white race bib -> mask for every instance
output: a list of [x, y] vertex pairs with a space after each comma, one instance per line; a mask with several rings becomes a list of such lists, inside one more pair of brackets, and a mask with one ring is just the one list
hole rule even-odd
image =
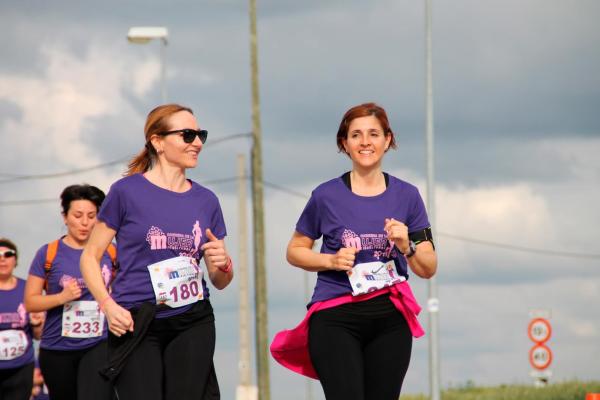
[[5, 361], [17, 358], [25, 354], [29, 341], [25, 332], [21, 330], [14, 330], [6, 330], [0, 331], [0, 360]]
[[179, 256], [155, 263], [148, 266], [155, 295], [157, 304], [165, 304], [173, 308], [191, 304], [203, 299], [203, 292], [202, 279], [203, 273], [202, 269], [194, 264], [192, 258], [183, 256]]
[[390, 259], [387, 263], [379, 262], [362, 263], [354, 266], [352, 270], [347, 272], [352, 289], [352, 294], [355, 296], [371, 292], [405, 281], [405, 277], [398, 275], [395, 266], [394, 261]]
[[89, 338], [102, 336], [103, 332], [105, 316], [100, 310], [97, 301], [71, 301], [63, 305], [62, 322], [62, 336], [73, 338]]

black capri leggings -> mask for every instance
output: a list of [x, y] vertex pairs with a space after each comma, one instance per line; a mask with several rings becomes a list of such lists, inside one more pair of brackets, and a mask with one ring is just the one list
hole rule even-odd
[[53, 400], [110, 400], [112, 392], [110, 385], [99, 375], [98, 370], [106, 364], [107, 358], [107, 341], [104, 340], [92, 347], [80, 350], [67, 351], [40, 349], [39, 360], [41, 370], [51, 398]]
[[[203, 300], [193, 305], [191, 309], [181, 314], [165, 318], [157, 318], [152, 321], [146, 335], [128, 357], [125, 365], [115, 382], [115, 393], [118, 400], [183, 400], [202, 399], [208, 391], [214, 399], [220, 398], [213, 362], [216, 336], [213, 311], [209, 301]], [[118, 350], [120, 343], [128, 338], [129, 332], [119, 338], [109, 332], [109, 354]]]
[[0, 369], [0, 400], [29, 400], [33, 384], [33, 378], [34, 362], [30, 363], [18, 368], [4, 369]]
[[345, 304], [317, 312], [311, 317], [309, 329], [309, 350], [312, 362], [321, 382], [327, 400], [397, 400], [400, 394], [402, 384], [409, 365], [412, 345], [412, 334], [403, 316], [394, 306], [386, 294], [363, 302]]

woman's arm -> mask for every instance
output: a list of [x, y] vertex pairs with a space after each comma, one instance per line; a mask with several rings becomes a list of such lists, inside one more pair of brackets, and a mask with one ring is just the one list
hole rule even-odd
[[287, 261], [294, 266], [298, 267], [310, 272], [314, 272], [332, 270], [347, 271], [352, 269], [357, 251], [355, 248], [342, 248], [335, 254], [324, 254], [313, 251], [314, 240], [296, 231], [295, 231], [288, 245], [286, 255]]
[[229, 285], [233, 278], [233, 274], [232, 261], [225, 248], [224, 240], [220, 240], [212, 233], [210, 229], [206, 229], [206, 234], [209, 241], [204, 244], [201, 248], [204, 252], [204, 259], [207, 267], [209, 278], [213, 285], [220, 290]]
[[416, 245], [416, 251], [413, 256], [407, 259], [408, 264], [413, 272], [418, 276], [422, 278], [428, 279], [434, 276], [437, 270], [437, 256], [435, 251], [431, 242], [425, 241]]
[[42, 333], [45, 320], [45, 312], [34, 312], [29, 314], [29, 321], [32, 331], [32, 335], [34, 339], [40, 340]]
[[110, 297], [101, 274], [100, 262], [104, 253], [116, 234], [116, 231], [107, 226], [104, 222], [98, 221], [95, 225], [92, 231], [89, 239], [83, 251], [80, 261], [80, 266], [81, 272], [87, 287], [94, 297], [107, 317], [109, 328], [116, 336], [120, 336], [127, 331], [133, 332], [133, 320], [129, 311], [120, 306]]
[[43, 294], [46, 279], [30, 274], [27, 279], [24, 296], [25, 309], [29, 312], [43, 312], [62, 305], [68, 302], [76, 299], [81, 296], [81, 290], [75, 278], [65, 283], [63, 289], [60, 293], [48, 295]]
[[[433, 277], [437, 269], [437, 256], [430, 241], [425, 241], [417, 244], [415, 254], [406, 258], [408, 264], [413, 272], [419, 277], [427, 279]], [[393, 241], [396, 247], [404, 254], [409, 254], [410, 250], [410, 243], [408, 231], [408, 227], [403, 223], [392, 218], [385, 220], [384, 230], [388, 233], [388, 239]]]

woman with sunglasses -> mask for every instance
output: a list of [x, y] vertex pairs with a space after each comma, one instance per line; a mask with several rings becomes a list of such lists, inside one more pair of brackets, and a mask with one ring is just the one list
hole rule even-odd
[[[39, 362], [51, 398], [63, 400], [109, 400], [111, 393], [110, 385], [96, 372], [105, 362], [107, 355], [107, 328], [104, 316], [85, 285], [79, 267], [79, 261], [84, 247], [96, 222], [96, 214], [106, 195], [96, 187], [85, 184], [67, 186], [60, 195], [63, 220], [66, 227], [66, 235], [41, 247], [36, 254], [31, 264], [25, 290], [25, 305], [29, 311], [47, 311], [47, 317], [40, 344]], [[97, 268], [103, 277], [102, 284], [106, 288], [110, 283], [113, 267], [111, 256], [105, 251]]]
[[[409, 364], [413, 337], [419, 337], [424, 333], [416, 317], [420, 310], [407, 282], [409, 267], [418, 277], [429, 278], [436, 272], [437, 261], [432, 242], [430, 226], [423, 202], [416, 187], [382, 171], [382, 162], [387, 150], [397, 147], [385, 110], [372, 102], [350, 108], [343, 117], [337, 133], [337, 148], [350, 158], [352, 170], [317, 187], [314, 191], [298, 221], [287, 249], [287, 259], [292, 265], [319, 274], [306, 318], [296, 329], [277, 334], [270, 350], [276, 360], [294, 371], [320, 380], [327, 400], [397, 400]], [[323, 242], [320, 252], [313, 251], [313, 242], [322, 236]]]
[[25, 281], [13, 275], [17, 262], [17, 246], [7, 238], [0, 238], [0, 400], [25, 400], [29, 398], [32, 388], [32, 377], [34, 366], [34, 352], [32, 338], [39, 339], [41, 332], [44, 317], [44, 313], [27, 313], [23, 302]]
[[[107, 316], [109, 327], [109, 363], [103, 374], [113, 381], [119, 400], [170, 400], [219, 398], [213, 359], [215, 344], [215, 325], [209, 294], [200, 260], [204, 258], [209, 279], [217, 289], [224, 289], [233, 278], [232, 262], [225, 248], [226, 229], [218, 199], [210, 190], [186, 178], [185, 170], [195, 167], [208, 132], [200, 129], [191, 109], [175, 104], [158, 106], [150, 112], [145, 123], [145, 145], [141, 153], [131, 161], [126, 176], [112, 185], [81, 259], [81, 269], [87, 284]], [[112, 239], [116, 238], [119, 260], [119, 269], [110, 294], [102, 284], [98, 268], [98, 259]]]

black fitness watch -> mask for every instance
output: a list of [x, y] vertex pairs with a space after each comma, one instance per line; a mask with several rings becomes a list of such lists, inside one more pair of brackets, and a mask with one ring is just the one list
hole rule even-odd
[[416, 250], [417, 250], [415, 242], [411, 240], [409, 242], [409, 249], [408, 253], [405, 254], [405, 257], [408, 258], [412, 257], [416, 252]]

